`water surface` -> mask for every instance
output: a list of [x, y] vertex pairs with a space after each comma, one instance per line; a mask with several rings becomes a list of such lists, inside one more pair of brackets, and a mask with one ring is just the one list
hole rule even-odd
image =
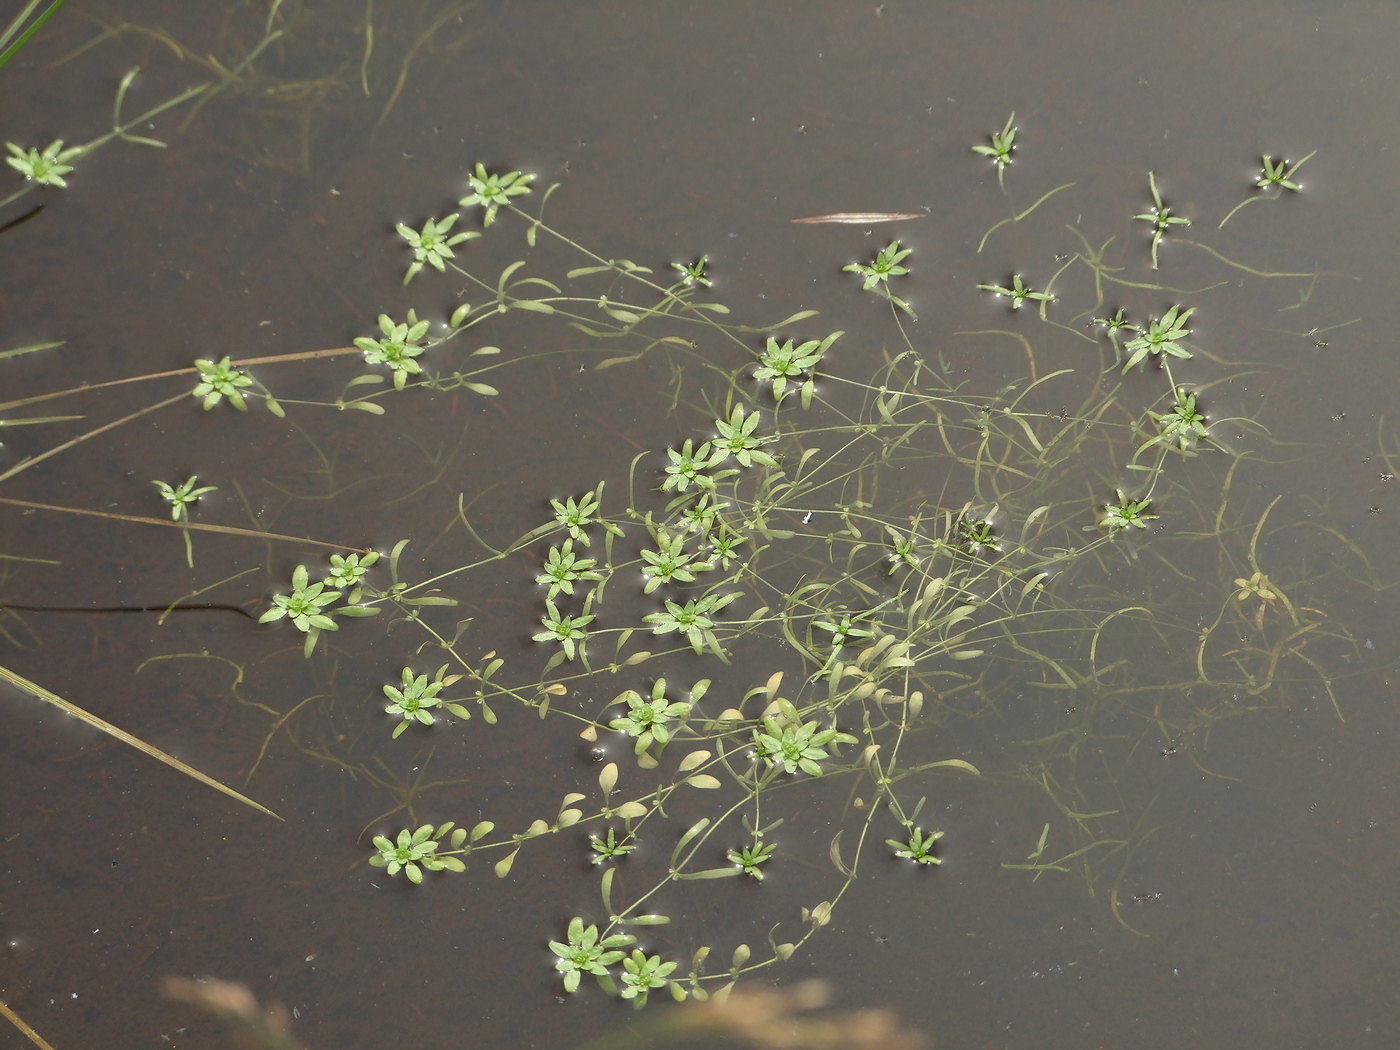
[[[412, 307], [437, 322], [483, 293], [430, 271], [401, 287], [408, 256], [392, 226], [446, 213], [476, 161], [559, 183], [547, 219], [596, 253], [657, 267], [709, 255], [717, 299], [754, 326], [816, 308], [813, 336], [844, 329], [833, 371], [864, 381], [900, 344], [888, 310], [841, 269], [896, 238], [915, 251], [899, 291], [919, 313], [909, 338], [971, 388], [989, 392], [1025, 372], [1019, 348], [954, 333], [1014, 327], [1036, 341], [1040, 370], [1098, 368], [1092, 345], [975, 290], [1019, 272], [1038, 288], [1080, 247], [1072, 224], [1129, 280], [1198, 290], [1228, 274], [1230, 285], [1192, 299], [1201, 354], [1173, 374], [1209, 389], [1211, 414], [1259, 420], [1223, 436], [1251, 456], [1231, 483], [1237, 521], [1254, 521], [1279, 496], [1260, 554], [1272, 578], [1357, 643], [1321, 642], [1307, 651], [1335, 681], [1337, 707], [1305, 673], [1179, 738], [1153, 730], [1151, 694], [1052, 771], [1117, 811], [1135, 850], [1086, 878], [1014, 871], [1048, 821], [1053, 852], [1072, 830], [1027, 771], [1046, 754], [1023, 744], [1071, 724], [1076, 701], [1034, 691], [1040, 672], [1010, 659], [976, 703], [927, 734], [928, 757], [962, 757], [988, 775], [928, 777], [924, 824], [944, 831], [941, 868], [916, 872], [875, 852], [827, 926], [773, 978], [827, 977], [845, 1005], [894, 1004], [939, 1047], [1365, 1046], [1394, 1030], [1393, 755], [1394, 513], [1386, 280], [1394, 237], [1391, 60], [1400, 26], [1389, 8], [1359, 5], [659, 5], [463, 5], [421, 45], [393, 109], [375, 131], [402, 57], [451, 5], [377, 6], [370, 98], [359, 85], [363, 13], [287, 4], [289, 39], [265, 53], [269, 79], [333, 78], [312, 91], [216, 97], [180, 132], [181, 109], [153, 122], [168, 150], [113, 143], [86, 160], [65, 192], [31, 195], [0, 218], [43, 210], [4, 232], [0, 349], [58, 339], [64, 347], [1, 362], [11, 397], [186, 366], [194, 357], [254, 357], [340, 347]], [[9, 620], [5, 665], [245, 792], [287, 819], [277, 824], [8, 689], [4, 754], [4, 999], [55, 1046], [222, 1046], [222, 1026], [156, 994], [161, 976], [216, 973], [297, 1010], [296, 1032], [310, 1047], [444, 1041], [566, 1047], [632, 1020], [597, 990], [566, 998], [543, 945], [600, 904], [583, 833], [549, 838], [498, 881], [485, 861], [416, 889], [368, 867], [365, 830], [397, 828], [395, 788], [425, 777], [418, 818], [524, 827], [597, 772], [576, 724], [522, 710], [392, 742], [375, 704], [413, 643], [373, 622], [347, 624], [331, 654], [304, 661], [297, 636], [252, 622], [299, 562], [323, 564], [324, 550], [198, 533], [191, 572], [177, 531], [8, 507], [3, 538], [6, 604], [53, 607], [156, 607], [228, 579], [191, 602], [234, 607], [174, 614], [30, 612]], [[293, 405], [333, 397], [358, 370], [341, 357], [258, 373], [289, 406], [286, 420], [177, 403], [14, 476], [4, 497], [135, 515], [164, 515], [151, 478], [218, 484], [197, 519], [386, 550], [405, 537], [415, 579], [480, 555], [456, 518], [460, 493], [483, 540], [503, 544], [548, 518], [548, 502], [605, 484], [619, 498], [637, 452], [674, 446], [707, 424], [697, 368], [675, 412], [664, 358], [600, 371], [586, 337], [540, 318], [501, 327], [500, 395], [405, 393], [382, 418]], [[4, 137], [26, 145], [101, 135], [120, 75], [141, 64], [126, 111], [155, 104], [208, 74], [133, 30], [53, 69], [50, 65], [120, 17], [236, 63], [259, 37], [265, 12], [238, 4], [214, 22], [161, 2], [119, 11], [73, 0], [1, 75]], [[850, 782], [794, 803], [770, 878], [693, 883], [661, 895], [678, 920], [648, 946], [683, 959], [702, 942], [724, 954], [839, 886], [825, 850]], [[1219, 563], [1189, 543], [1191, 493], [1219, 491], [1225, 460], [1191, 461], [1143, 555], [1065, 581], [1136, 596], [1185, 629], [1230, 598]], [[463, 604], [439, 622], [475, 617], [464, 646], [530, 664], [541, 596], [526, 557], [444, 587]], [[83, 395], [83, 421], [5, 430], [6, 465], [179, 390], [181, 380]], [[1005, 179], [1017, 209], [1072, 181], [1025, 220], [978, 241], [1010, 210], [990, 165], [970, 151], [1016, 111], [1019, 152]], [[1218, 231], [1219, 219], [1250, 192], [1262, 155], [1297, 159], [1313, 151], [1298, 194], [1247, 206]], [[1130, 632], [1110, 636], [1141, 684], [1182, 673], [1183, 652]], [[482, 275], [524, 256], [521, 225], [504, 220], [459, 252]], [[775, 650], [726, 669], [680, 660], [676, 673], [742, 693], [786, 657]], [[1192, 229], [1169, 231], [1154, 275], [1147, 252], [1148, 170]], [[900, 227], [790, 224], [797, 217], [852, 211], [926, 212]], [[1094, 304], [1093, 280], [1068, 272], [1048, 316], [1065, 322]], [[1317, 272], [1316, 280], [1260, 278], [1183, 244], [1189, 236], [1260, 272]], [[1112, 457], [1087, 464], [1064, 501], [1108, 483]], [[942, 466], [901, 474], [910, 495], [940, 490]], [[1160, 314], [1173, 296], [1121, 290], [1122, 304]], [[718, 341], [704, 349], [727, 372], [744, 358]], [[545, 247], [532, 269], [574, 265]], [[625, 745], [603, 741], [633, 781]], [[1049, 385], [1037, 412], [1064, 408]], [[617, 587], [616, 609], [646, 610]]]

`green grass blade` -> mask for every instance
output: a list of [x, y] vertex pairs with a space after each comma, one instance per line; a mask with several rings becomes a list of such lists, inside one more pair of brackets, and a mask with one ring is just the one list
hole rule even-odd
[[0, 352], [0, 359], [8, 358], [39, 351], [58, 347], [64, 345], [64, 341], [58, 341], [29, 345]]
[[[56, 11], [67, 0], [52, 0], [51, 4], [18, 39], [0, 54], [0, 68], [4, 67], [13, 56]], [[23, 20], [37, 5], [38, 0], [33, 0], [7, 28], [0, 42], [1, 44], [14, 33]]]

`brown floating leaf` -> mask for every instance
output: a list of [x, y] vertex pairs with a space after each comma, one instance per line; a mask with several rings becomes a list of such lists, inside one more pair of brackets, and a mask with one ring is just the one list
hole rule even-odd
[[926, 213], [890, 213], [868, 212], [850, 212], [794, 219], [790, 222], [802, 224], [833, 223], [861, 225], [875, 223], [921, 219], [927, 217]]

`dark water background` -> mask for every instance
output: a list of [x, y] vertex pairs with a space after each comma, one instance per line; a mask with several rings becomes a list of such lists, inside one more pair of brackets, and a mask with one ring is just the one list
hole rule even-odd
[[[825, 330], [879, 330], [864, 346], [873, 369], [888, 318], [838, 267], [898, 236], [916, 252], [908, 289], [919, 345], [947, 350], [974, 388], [1020, 374], [1020, 358], [971, 349], [950, 334], [1005, 321], [973, 286], [1017, 270], [1043, 282], [1078, 223], [1096, 245], [1115, 232], [1133, 279], [1150, 281], [1140, 211], [1152, 169], [1176, 211], [1199, 218], [1191, 233], [1263, 270], [1322, 270], [1313, 311], [1279, 315], [1305, 282], [1238, 285], [1248, 313], [1203, 306], [1200, 339], [1272, 370], [1215, 394], [1224, 414], [1258, 414], [1291, 449], [1247, 475], [1259, 508], [1284, 493], [1279, 515], [1321, 520], [1367, 552], [1381, 580], [1400, 579], [1393, 538], [1400, 507], [1379, 455], [1398, 375], [1391, 330], [1399, 14], [1386, 4], [486, 4], [461, 10], [420, 51], [388, 120], [371, 136], [401, 55], [449, 5], [376, 4], [377, 94], [359, 96], [359, 4], [296, 5], [299, 50], [269, 51], [267, 68], [288, 79], [342, 73], [306, 118], [285, 99], [217, 98], [180, 134], [180, 110], [156, 121], [166, 152], [113, 143], [85, 161], [66, 192], [31, 195], [44, 211], [0, 234], [0, 348], [62, 338], [62, 349], [0, 362], [5, 398], [187, 365], [193, 357], [257, 356], [346, 345], [382, 311], [445, 318], [457, 287], [430, 272], [400, 288], [406, 254], [392, 227], [449, 210], [473, 162], [560, 182], [549, 221], [595, 251], [657, 265], [709, 254], [720, 300], [756, 324], [817, 307]], [[1393, 979], [1396, 949], [1394, 596], [1332, 582], [1316, 590], [1328, 613], [1375, 647], [1332, 653], [1344, 723], [1316, 690], [1222, 725], [1192, 744], [1211, 776], [1152, 738], [1117, 771], [1125, 803], [1161, 828], [1136, 851], [1120, 889], [1128, 932], [1079, 878], [1004, 871], [1057, 815], [1042, 793], [1009, 781], [930, 780], [930, 820], [947, 833], [938, 871], [873, 866], [824, 931], [775, 976], [830, 978], [845, 1005], [894, 1004], [939, 1047], [1340, 1047], [1393, 1045], [1400, 1017]], [[569, 1047], [631, 1015], [593, 991], [563, 1003], [543, 944], [597, 897], [584, 852], [552, 840], [498, 882], [484, 864], [416, 891], [367, 867], [357, 833], [394, 804], [385, 792], [275, 740], [246, 791], [287, 818], [274, 824], [7, 688], [0, 751], [0, 988], [6, 1001], [59, 1049], [223, 1045], [221, 1026], [157, 996], [162, 975], [216, 973], [297, 1009], [296, 1033], [312, 1048], [406, 1044]], [[453, 515], [461, 491], [483, 536], [502, 543], [545, 519], [547, 499], [623, 482], [630, 457], [693, 432], [669, 413], [664, 364], [579, 374], [578, 341], [543, 323], [511, 326], [509, 354], [552, 353], [493, 376], [502, 396], [391, 401], [385, 418], [293, 408], [288, 422], [178, 404], [15, 477], [5, 497], [159, 516], [151, 477], [219, 484], [198, 518], [383, 549], [408, 536], [418, 575], [474, 556]], [[363, 660], [305, 661], [290, 631], [267, 632], [233, 611], [175, 615], [24, 613], [5, 664], [228, 783], [242, 784], [272, 723], [267, 713], [319, 694], [297, 743], [330, 748], [402, 655], [378, 628], [353, 627]], [[132, 32], [53, 70], [49, 64], [95, 35], [96, 19], [162, 27], [195, 51], [235, 62], [266, 14], [253, 5], [71, 2], [0, 76], [0, 136], [27, 145], [103, 133], [116, 80], [140, 63], [130, 114], [206, 75]], [[63, 563], [12, 567], [3, 600], [18, 606], [151, 606], [250, 568], [204, 601], [251, 602], [322, 552], [196, 534], [193, 574], [175, 532], [5, 508], [0, 553]], [[592, 773], [571, 727], [508, 712], [493, 730], [475, 720], [432, 753], [428, 778], [463, 781], [427, 795], [421, 819], [526, 824]], [[692, 897], [689, 937], [732, 945], [734, 912], [784, 919], [830, 892], [823, 848], [760, 887], [725, 879]], [[492, 646], [522, 657], [534, 587], [521, 566], [456, 591]], [[1006, 177], [1020, 207], [1059, 183], [1078, 183], [976, 254], [980, 234], [1006, 212], [990, 168], [967, 151], [1016, 110], [1021, 152]], [[1298, 158], [1312, 150], [1303, 194], [1247, 207], [1217, 235], [1214, 220], [1247, 195], [1262, 153]], [[1004, 768], [1003, 748], [1040, 730], [1031, 709], [962, 727], [943, 752]], [[282, 398], [334, 396], [351, 368], [327, 361], [262, 376]], [[805, 214], [927, 210], [929, 218], [891, 231], [789, 224]], [[1348, 563], [1332, 536], [1269, 552], [1319, 577]], [[515, 226], [462, 248], [480, 274], [523, 254]], [[106, 420], [179, 390], [90, 394], [76, 410]], [[79, 429], [5, 428], [5, 465]], [[1162, 263], [1184, 288], [1204, 285], [1202, 260], [1168, 239]], [[410, 777], [430, 756], [414, 741], [378, 751]], [[207, 650], [228, 662], [146, 659]], [[1358, 318], [1321, 340], [1298, 332]], [[825, 844], [821, 819], [793, 822]], [[1190, 606], [1189, 587], [1161, 599]]]

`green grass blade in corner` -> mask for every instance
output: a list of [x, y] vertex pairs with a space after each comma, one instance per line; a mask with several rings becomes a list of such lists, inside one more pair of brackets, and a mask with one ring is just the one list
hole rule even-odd
[[[33, 35], [63, 4], [66, 0], [52, 0], [48, 8], [11, 44], [0, 55], [0, 67], [4, 66]], [[0, 35], [0, 46], [4, 45], [18, 30], [23, 21], [37, 5], [38, 0], [33, 0]]]

